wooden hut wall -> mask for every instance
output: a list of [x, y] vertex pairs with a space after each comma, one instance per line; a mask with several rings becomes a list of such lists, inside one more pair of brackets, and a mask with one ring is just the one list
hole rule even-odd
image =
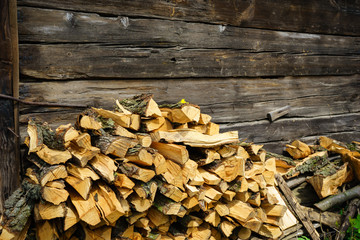
[[[212, 115], [214, 121], [220, 124], [223, 131], [238, 129], [242, 139], [266, 144], [268, 149], [278, 150], [284, 143], [297, 138], [312, 139], [320, 135], [326, 135], [341, 140], [350, 141], [360, 137], [360, 1], [328, 0], [311, 1], [289, 0], [274, 1], [266, 0], [156, 0], [134, 0], [130, 1], [112, 0], [18, 0], [18, 14], [21, 82], [20, 95], [24, 100], [72, 104], [83, 104], [112, 109], [115, 98], [125, 98], [141, 93], [153, 93], [159, 103], [176, 102], [183, 98], [200, 106], [202, 111]], [[37, 116], [55, 126], [64, 123], [73, 122], [80, 109], [46, 108], [23, 105], [21, 109], [22, 136], [24, 136], [27, 117]], [[272, 123], [266, 119], [266, 113], [289, 104], [292, 108], [288, 115]]]

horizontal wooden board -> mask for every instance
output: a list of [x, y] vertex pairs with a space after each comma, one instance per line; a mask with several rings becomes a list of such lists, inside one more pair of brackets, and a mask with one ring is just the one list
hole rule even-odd
[[[153, 93], [155, 101], [159, 103], [176, 103], [183, 98], [192, 103], [199, 105], [204, 113], [210, 114], [216, 123], [232, 123], [264, 120], [268, 112], [287, 105], [291, 105], [291, 111], [284, 117], [308, 117], [327, 116], [348, 113], [355, 113], [360, 111], [360, 75], [352, 76], [302, 77], [267, 78], [255, 78], [196, 79], [156, 80], [108, 80], [44, 82], [25, 82], [20, 85], [20, 95], [24, 100], [65, 104], [85, 105], [112, 109], [114, 105], [114, 100], [126, 98], [143, 93]], [[72, 115], [66, 116], [74, 110], [67, 110], [67, 114], [61, 114], [64, 109], [56, 108], [44, 108], [23, 105], [21, 109], [22, 122], [26, 122], [26, 118], [34, 115], [43, 116], [45, 120], [54, 123], [62, 121], [71, 121], [81, 109], [77, 110]]]
[[254, 53], [244, 50], [222, 49], [191, 49], [163, 48], [124, 48], [120, 45], [94, 44], [23, 44], [19, 46], [20, 56], [20, 73], [26, 76], [43, 79], [70, 79], [81, 78], [85, 79], [94, 78], [174, 78], [197, 77], [233, 77], [280, 76], [334, 75], [347, 75], [359, 73], [360, 55], [331, 55], [279, 53], [268, 52]]
[[245, 50], [249, 52], [256, 52], [295, 53], [342, 55], [358, 54], [360, 50], [360, 38], [317, 34], [309, 34], [246, 28], [199, 23], [195, 23], [158, 19], [123, 17], [108, 17], [90, 13], [25, 7], [19, 7], [18, 12], [19, 20], [19, 36], [20, 42], [72, 43], [108, 43], [131, 47], [165, 47], [200, 48], [234, 49]]
[[92, 12], [117, 16], [143, 16], [153, 18], [175, 19], [194, 22], [202, 22], [256, 28], [321, 33], [359, 36], [360, 32], [360, 0], [351, 1], [341, 0], [330, 1], [324, 0], [313, 1], [289, 0], [272, 1], [268, 0], [218, 0], [204, 1], [196, 0], [192, 1], [144, 0], [134, 0], [130, 1], [118, 0], [105, 0], [100, 3], [94, 0], [49, 0], [45, 1], [39, 0], [18, 0], [18, 5], [23, 6], [30, 6]]
[[222, 125], [222, 131], [230, 131], [235, 130], [239, 131], [239, 135], [240, 139], [245, 139], [249, 141], [260, 143], [263, 142], [286, 141], [303, 138], [303, 137], [325, 135], [344, 132], [355, 132], [359, 133], [360, 113], [354, 113], [350, 114], [346, 114], [308, 118], [297, 118], [281, 119], [271, 123], [265, 120], [246, 123], [239, 123]]

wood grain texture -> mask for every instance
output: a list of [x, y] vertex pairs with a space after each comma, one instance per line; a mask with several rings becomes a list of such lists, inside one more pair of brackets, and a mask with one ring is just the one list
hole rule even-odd
[[179, 21], [133, 17], [111, 17], [101, 16], [97, 14], [26, 7], [20, 7], [18, 11], [19, 19], [19, 32], [21, 41], [39, 43], [110, 43], [130, 47], [175, 47], [203, 49], [235, 49], [253, 52], [295, 53], [341, 55], [358, 54], [360, 47], [360, 38], [352, 37], [277, 31], [259, 29], [243, 28], [202, 23], [194, 23]]
[[171, 78], [194, 77], [217, 77], [296, 76], [319, 75], [349, 75], [359, 73], [360, 55], [352, 55], [348, 56], [340, 55], [295, 54], [287, 53], [252, 53], [247, 51], [227, 49], [205, 49], [147, 48], [124, 48], [118, 45], [98, 44], [48, 44], [44, 45], [36, 44], [21, 44], [20, 49], [20, 73], [29, 77], [45, 79], [49, 79], [102, 78]]
[[80, 0], [68, 0], [64, 1], [56, 0], [50, 0], [46, 1], [38, 0], [18, 0], [19, 5], [34, 6], [39, 7], [92, 12], [117, 16], [144, 16], [150, 18], [155, 18], [174, 19], [195, 22], [202, 22], [256, 28], [305, 32], [334, 34], [359, 36], [360, 32], [360, 17], [359, 13], [360, 9], [360, 4], [359, 0], [350, 1], [340, 0], [329, 1], [325, 0], [314, 1], [288, 0], [275, 1], [267, 0], [218, 0], [204, 1], [198, 0], [190, 1], [176, 0], [172, 1], [162, 0], [158, 1], [152, 0], [135, 0], [131, 1], [119, 0], [108, 0], [100, 2], [93, 0], [86, 1]]
[[[360, 75], [353, 76], [301, 77], [267, 78], [235, 78], [203, 79], [145, 80], [120, 80], [64, 81], [25, 82], [21, 84], [20, 94], [23, 100], [67, 104], [80, 104], [111, 109], [115, 106], [114, 99], [131, 97], [137, 94], [146, 93], [153, 93], [155, 101], [159, 103], [176, 103], [183, 98], [192, 103], [199, 105], [202, 111], [211, 115], [216, 123], [232, 123], [265, 120], [268, 112], [286, 105], [291, 105], [291, 110], [286, 117], [306, 117], [327, 116], [348, 113], [355, 113], [360, 111], [360, 96], [359, 92], [360, 86]], [[35, 112], [57, 111], [39, 107], [22, 106], [21, 113], [24, 117]]]
[[[20, 163], [16, 158], [16, 153], [17, 149], [16, 142], [14, 116], [14, 109], [13, 102], [9, 100], [0, 99], [0, 167], [0, 213], [2, 213], [4, 202], [19, 185], [19, 175]], [[11, 23], [10, 10], [9, 8], [11, 0], [5, 0], [0, 2], [0, 60], [0, 84], [1, 94], [12, 95], [13, 93], [12, 85], [13, 69], [13, 55], [11, 32]]]

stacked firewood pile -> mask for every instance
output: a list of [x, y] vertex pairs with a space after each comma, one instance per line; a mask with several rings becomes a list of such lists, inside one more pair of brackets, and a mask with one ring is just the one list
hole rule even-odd
[[282, 230], [296, 223], [294, 216], [290, 213], [275, 187], [276, 162], [281, 160], [266, 153], [262, 146], [239, 141], [238, 132], [219, 133], [219, 126], [211, 121], [211, 117], [200, 112], [199, 107], [185, 102], [170, 105], [158, 106], [151, 95], [141, 95], [133, 98], [116, 101], [116, 109], [112, 111], [96, 108], [89, 109], [78, 116], [75, 126], [63, 125], [52, 131], [47, 124], [34, 120], [29, 120], [27, 144], [28, 150], [26, 175], [21, 186], [6, 202], [2, 222], [1, 239], [90, 239], [248, 239], [252, 236], [274, 239], [281, 237]]

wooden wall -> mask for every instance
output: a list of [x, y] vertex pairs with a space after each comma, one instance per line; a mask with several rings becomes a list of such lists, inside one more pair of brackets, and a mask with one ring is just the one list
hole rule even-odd
[[[360, 0], [349, 1], [341, 0], [320, 0], [316, 1], [288, 0], [273, 1], [269, 0], [114, 0], [18, 0], [18, 11], [21, 85], [20, 96], [26, 100], [88, 105], [109, 108], [113, 107], [114, 99], [128, 97], [141, 93], [154, 93], [156, 102], [176, 102], [183, 98], [200, 106], [203, 112], [211, 114], [215, 122], [220, 123], [223, 131], [237, 129], [242, 139], [266, 144], [268, 149], [277, 151], [290, 140], [299, 138], [310, 140], [320, 135], [331, 136], [343, 141], [360, 140]], [[21, 110], [22, 136], [28, 116], [38, 116], [56, 126], [62, 123], [74, 122], [75, 116], [82, 110], [57, 109], [23, 106]], [[266, 119], [266, 112], [291, 104], [292, 110], [286, 117], [271, 123]]]

